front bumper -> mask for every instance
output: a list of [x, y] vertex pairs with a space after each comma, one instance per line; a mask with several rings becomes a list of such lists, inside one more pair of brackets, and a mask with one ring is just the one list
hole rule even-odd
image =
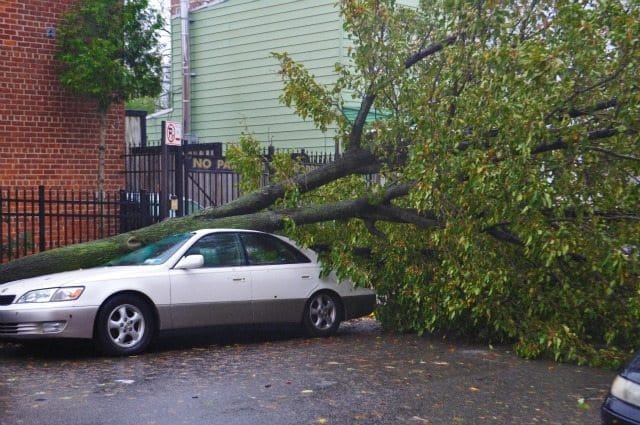
[[52, 306], [48, 302], [47, 305], [29, 306], [18, 306], [14, 304], [0, 308], [0, 339], [13, 340], [49, 338], [93, 338], [93, 326], [98, 307], [90, 306], [91, 307]]
[[602, 423], [605, 425], [640, 425], [640, 408], [627, 403], [611, 395], [609, 395], [601, 407], [601, 413]]

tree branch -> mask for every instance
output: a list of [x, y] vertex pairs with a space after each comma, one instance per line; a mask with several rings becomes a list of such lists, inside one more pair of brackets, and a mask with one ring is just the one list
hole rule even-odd
[[363, 150], [349, 150], [338, 160], [306, 173], [298, 175], [292, 178], [287, 185], [280, 183], [271, 184], [221, 207], [206, 209], [193, 215], [195, 218], [204, 220], [246, 214], [261, 210], [270, 206], [285, 195], [287, 188], [293, 185], [299, 189], [300, 193], [306, 193], [340, 178], [355, 174], [378, 172], [381, 166], [375, 155]]
[[635, 156], [620, 154], [603, 148], [592, 146], [587, 146], [585, 149], [599, 152], [611, 157], [626, 160], [636, 161], [640, 161], [640, 158]]
[[573, 108], [568, 111], [569, 117], [574, 118], [587, 115], [603, 110], [618, 106], [619, 104], [616, 98], [603, 101], [597, 103], [591, 107], [586, 109], [581, 109]]
[[356, 118], [352, 126], [351, 132], [349, 136], [349, 146], [347, 147], [347, 151], [352, 150], [356, 150], [361, 148], [361, 140], [366, 120], [377, 94], [370, 93], [364, 96]]
[[[366, 94], [363, 98], [356, 118], [352, 126], [351, 132], [349, 136], [349, 143], [348, 150], [361, 148], [361, 140], [367, 117], [372, 107], [377, 94], [373, 92], [374, 88], [372, 84], [368, 89]], [[452, 44], [458, 39], [459, 35], [455, 34], [450, 36], [439, 42], [434, 43], [420, 50], [405, 60], [405, 68], [407, 69], [414, 65], [418, 62], [440, 51], [445, 47]]]
[[391, 205], [380, 205], [374, 206], [370, 205], [369, 207], [357, 213], [357, 217], [367, 220], [382, 221], [387, 221], [400, 223], [413, 224], [420, 227], [427, 228], [440, 228], [445, 227], [443, 223], [430, 217], [429, 215], [421, 214], [417, 210], [398, 207]]
[[497, 240], [519, 246], [524, 246], [524, 242], [518, 237], [506, 228], [506, 224], [498, 224], [490, 227], [486, 227], [483, 231]]
[[454, 34], [447, 37], [440, 42], [436, 42], [422, 49], [409, 57], [405, 61], [405, 68], [409, 68], [414, 65], [418, 62], [440, 51], [445, 47], [454, 43], [460, 36], [460, 34]]
[[[538, 145], [532, 149], [531, 154], [534, 155], [546, 152], [565, 149], [569, 147], [569, 144], [562, 139], [559, 139], [555, 141], [550, 143], [542, 143]], [[587, 140], [598, 140], [608, 138], [623, 133], [616, 128], [608, 128], [606, 129], [601, 129], [593, 130], [587, 133]]]
[[[377, 93], [372, 82], [361, 102], [359, 110], [350, 132], [349, 139], [349, 145], [346, 151], [361, 149], [361, 142], [362, 136], [368, 115], [376, 98]], [[460, 35], [456, 34], [450, 36], [439, 42], [434, 43], [420, 50], [406, 59], [404, 63], [406, 70], [418, 62], [440, 51], [445, 47], [454, 43]]]
[[389, 238], [375, 226], [375, 220], [369, 219], [368, 219], [363, 220], [363, 221], [367, 229], [372, 235], [385, 240]]
[[566, 142], [561, 139], [559, 139], [554, 142], [550, 143], [542, 143], [536, 146], [531, 152], [532, 155], [535, 155], [543, 153], [552, 151], [565, 149], [569, 146]]

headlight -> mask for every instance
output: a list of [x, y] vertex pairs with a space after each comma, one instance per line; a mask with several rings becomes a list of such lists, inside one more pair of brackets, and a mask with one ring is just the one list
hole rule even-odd
[[611, 394], [617, 398], [635, 406], [640, 406], [640, 385], [626, 379], [620, 376], [617, 376], [614, 381], [611, 388]]
[[80, 297], [85, 287], [66, 287], [64, 288], [49, 288], [30, 291], [21, 296], [16, 303], [39, 303], [63, 301], [70, 301], [75, 300]]
[[50, 301], [70, 301], [75, 300], [80, 297], [84, 290], [84, 287], [66, 287], [64, 288], [59, 288], [54, 294]]

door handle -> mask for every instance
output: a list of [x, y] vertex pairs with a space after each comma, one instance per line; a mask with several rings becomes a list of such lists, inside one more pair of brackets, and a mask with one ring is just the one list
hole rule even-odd
[[233, 280], [232, 278], [233, 282], [243, 282], [247, 279], [243, 278], [233, 278]]
[[304, 275], [300, 277], [303, 279], [308, 279], [312, 276], [308, 275]]

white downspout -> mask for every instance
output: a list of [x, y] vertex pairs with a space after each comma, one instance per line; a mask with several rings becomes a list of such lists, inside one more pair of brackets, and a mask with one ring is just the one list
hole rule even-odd
[[180, 0], [181, 35], [182, 65], [182, 126], [183, 138], [187, 140], [191, 133], [191, 78], [190, 55], [190, 27], [189, 16], [190, 0]]

